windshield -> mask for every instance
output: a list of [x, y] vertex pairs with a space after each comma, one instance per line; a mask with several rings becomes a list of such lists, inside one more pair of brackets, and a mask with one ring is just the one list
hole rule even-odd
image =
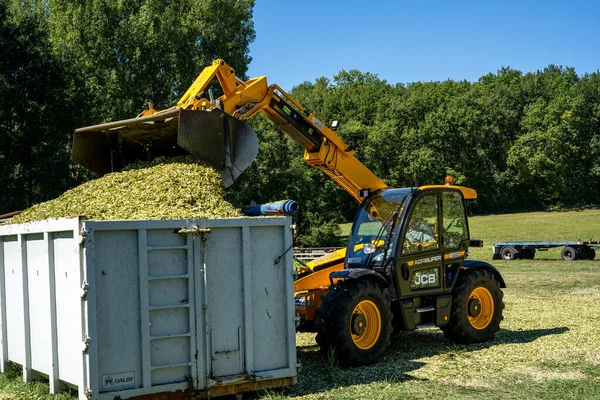
[[384, 258], [391, 254], [390, 247], [393, 241], [392, 237], [398, 217], [403, 210], [405, 201], [411, 190], [407, 188], [402, 189], [386, 189], [360, 206], [354, 221], [348, 244], [346, 262], [349, 267], [366, 267], [370, 262], [382, 263]]

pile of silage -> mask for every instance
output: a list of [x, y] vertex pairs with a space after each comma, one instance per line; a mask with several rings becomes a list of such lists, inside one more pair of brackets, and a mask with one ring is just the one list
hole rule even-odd
[[64, 193], [56, 199], [35, 205], [9, 220], [11, 224], [54, 218], [77, 216], [84, 216], [91, 220], [170, 219], [203, 218], [224, 218], [241, 216], [240, 212], [224, 199], [225, 193], [220, 173], [211, 167], [198, 163], [198, 158], [189, 157], [160, 158], [150, 162], [132, 164], [124, 171], [107, 174], [99, 178], [85, 183]]

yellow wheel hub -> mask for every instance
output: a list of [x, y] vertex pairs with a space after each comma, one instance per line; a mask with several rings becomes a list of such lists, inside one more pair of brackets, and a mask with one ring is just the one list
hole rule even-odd
[[491, 323], [494, 312], [494, 303], [493, 298], [489, 290], [483, 287], [477, 287], [471, 293], [468, 302], [468, 317], [471, 324], [475, 329], [482, 330], [486, 328]]
[[363, 350], [367, 350], [375, 346], [380, 336], [382, 327], [381, 316], [378, 308], [375, 303], [369, 300], [363, 300], [357, 304], [353, 311], [350, 323], [352, 340], [359, 349]]

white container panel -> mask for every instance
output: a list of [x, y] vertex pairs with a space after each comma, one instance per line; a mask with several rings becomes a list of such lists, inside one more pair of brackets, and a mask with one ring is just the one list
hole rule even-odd
[[134, 380], [127, 382], [127, 387], [138, 387], [141, 382], [141, 359], [140, 302], [138, 258], [138, 236], [136, 230], [124, 230], [122, 231], [99, 231], [93, 232], [94, 237], [93, 258], [96, 300], [96, 321], [97, 333], [88, 335], [97, 343], [98, 354], [97, 361], [98, 375], [96, 378], [100, 388], [105, 377], [123, 373], [133, 372]]
[[288, 321], [286, 307], [289, 303], [286, 297], [286, 270], [286, 263], [284, 259], [278, 264], [273, 263], [285, 250], [283, 240], [285, 235], [273, 235], [273, 227], [253, 227], [251, 231], [250, 239], [252, 274], [251, 284], [252, 302], [252, 328], [254, 338], [261, 338], [253, 341], [254, 367], [254, 372], [280, 369], [289, 365], [288, 355], [289, 337], [286, 333]]
[[187, 364], [189, 363], [189, 355], [191, 350], [190, 345], [190, 338], [186, 336], [181, 337], [177, 337], [161, 339], [153, 341], [151, 351], [152, 367], [155, 368]]
[[149, 251], [147, 256], [148, 260], [148, 273], [150, 277], [163, 277], [184, 275], [187, 274], [188, 267], [187, 262], [187, 249], [163, 249], [157, 250]]
[[149, 289], [149, 303], [150, 307], [170, 307], [186, 305], [189, 303], [189, 299], [188, 278], [174, 278], [172, 279], [152, 280], [148, 283]]
[[202, 247], [206, 272], [206, 291], [207, 295], [206, 324], [210, 330], [208, 334], [210, 353], [206, 355], [212, 361], [210, 371], [210, 377], [219, 377], [244, 373], [243, 354], [240, 332], [243, 328], [244, 312], [244, 304], [242, 270], [242, 257], [241, 246], [242, 230], [238, 227], [233, 228], [213, 228], [205, 243]]
[[187, 381], [190, 374], [190, 367], [176, 367], [173, 368], [156, 369], [152, 371], [152, 382], [156, 385], [163, 385], [175, 382], [183, 382]]
[[190, 329], [190, 323], [189, 308], [167, 308], [165, 309], [156, 309], [150, 311], [150, 336], [153, 337], [173, 335], [180, 335], [189, 333]]
[[[148, 229], [147, 234], [147, 244], [149, 249], [154, 248], [165, 249], [180, 246], [186, 246], [187, 244], [186, 235], [176, 234], [174, 228], [162, 229], [154, 224], [150, 221], [146, 221], [144, 222], [150, 222], [143, 227]], [[187, 221], [184, 223], [180, 223], [179, 228], [183, 227], [193, 222], [194, 221]]]
[[73, 231], [51, 233], [54, 269], [54, 279], [56, 291], [56, 318], [57, 340], [58, 371], [60, 380], [75, 385], [80, 385], [82, 378], [83, 362], [81, 349], [83, 340], [81, 314], [82, 302], [81, 296], [80, 265], [79, 255], [77, 251], [79, 247], [78, 238], [74, 236]]
[[50, 321], [50, 290], [49, 263], [47, 247], [43, 234], [39, 234], [23, 235], [23, 241], [26, 251], [26, 257], [28, 277], [29, 299], [29, 312], [31, 355], [31, 368], [39, 372], [49, 375], [52, 362], [51, 356], [52, 342], [49, 333], [51, 328]]
[[24, 365], [25, 363], [25, 343], [30, 339], [25, 337], [25, 327], [23, 293], [23, 280], [21, 254], [20, 246], [17, 235], [3, 237], [4, 247], [5, 274], [6, 310], [8, 353], [8, 360]]

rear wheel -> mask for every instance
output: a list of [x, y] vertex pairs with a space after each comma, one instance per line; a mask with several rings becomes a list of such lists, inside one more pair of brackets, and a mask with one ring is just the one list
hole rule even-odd
[[364, 281], [341, 282], [330, 287], [328, 293], [322, 299], [322, 303], [318, 310], [317, 326], [318, 330], [317, 341], [323, 353], [327, 355], [333, 347], [335, 355], [342, 365], [363, 365], [370, 364], [378, 360], [384, 353], [389, 343], [390, 336], [392, 332], [392, 314], [390, 308], [390, 303], [381, 287], [374, 282]]
[[594, 249], [589, 247], [583, 247], [579, 249], [578, 255], [580, 256], [579, 258], [586, 260], [594, 260], [596, 255]]
[[514, 260], [517, 253], [516, 249], [514, 247], [510, 246], [505, 246], [501, 248], [501, 255], [502, 259], [507, 260]]
[[589, 248], [588, 253], [588, 260], [594, 260], [596, 255], [595, 249], [591, 248]]
[[470, 272], [460, 279], [453, 293], [452, 308], [449, 323], [441, 328], [446, 337], [456, 343], [465, 344], [487, 341], [493, 339], [503, 318], [502, 313], [504, 308], [503, 295], [498, 282], [490, 271], [476, 270]]
[[519, 252], [522, 259], [534, 259], [535, 255], [535, 249], [529, 248], [524, 248]]
[[568, 246], [567, 246], [562, 249], [561, 254], [561, 258], [566, 261], [572, 261], [577, 259], [577, 252], [575, 248]]

